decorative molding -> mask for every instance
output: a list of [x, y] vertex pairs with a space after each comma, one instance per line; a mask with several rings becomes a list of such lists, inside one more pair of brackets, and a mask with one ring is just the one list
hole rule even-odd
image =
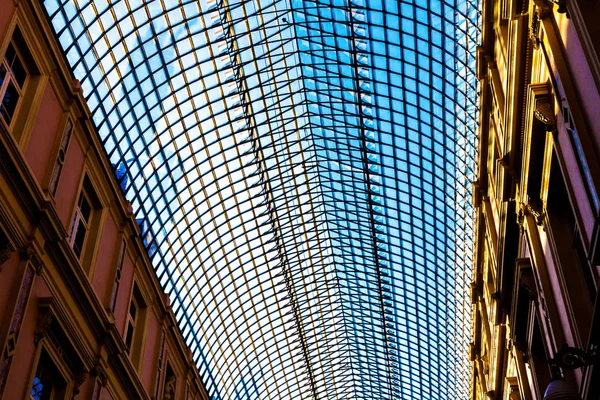
[[533, 272], [529, 267], [529, 269], [521, 268], [520, 271], [520, 280], [519, 282], [522, 286], [527, 292], [530, 300], [536, 300], [538, 296], [538, 291], [536, 281]]
[[523, 362], [527, 363], [529, 359], [529, 350], [527, 344], [521, 342], [515, 338], [513, 338], [510, 342], [515, 350], [519, 352], [523, 358]]
[[[554, 108], [554, 101], [555, 101], [551, 85], [547, 82], [540, 82], [536, 83], [532, 83], [528, 85], [528, 103], [532, 105], [534, 117], [543, 123], [554, 128], [556, 121], [556, 114]], [[541, 25], [539, 18], [537, 23]], [[534, 16], [538, 15], [534, 12]]]
[[556, 121], [554, 111], [554, 107], [549, 96], [535, 96], [535, 103], [534, 116], [540, 121], [546, 125], [552, 127], [555, 125]]
[[86, 379], [88, 374], [82, 371], [79, 371], [75, 374], [74, 379], [74, 385], [72, 391], [74, 397], [80, 393], [80, 389], [81, 385], [85, 382]]
[[520, 228], [521, 235], [524, 231], [525, 218], [528, 214], [534, 216], [537, 225], [542, 226], [546, 214], [545, 211], [539, 211], [534, 208], [530, 203], [526, 204], [521, 202], [521, 206], [517, 218], [517, 222]]
[[553, 358], [549, 360], [550, 365], [561, 368], [562, 370], [569, 371], [577, 369], [594, 364], [600, 359], [600, 355], [596, 348], [592, 349], [588, 352], [574, 347], [570, 347], [565, 343], [562, 348], [557, 352]]
[[531, 21], [529, 28], [529, 37], [532, 42], [535, 49], [538, 49], [541, 43], [540, 32], [541, 23], [541, 19], [539, 13], [539, 8], [536, 6], [534, 6], [532, 14]]
[[48, 308], [46, 308], [42, 310], [41, 309], [38, 319], [37, 325], [34, 334], [34, 343], [37, 345], [39, 341], [46, 337], [49, 328], [53, 320], [53, 316], [51, 310]]
[[94, 364], [91, 371], [90, 370], [91, 375], [97, 377], [103, 387], [106, 387], [108, 382], [108, 377], [105, 369], [101, 361], [98, 359]]
[[16, 348], [21, 326], [29, 299], [35, 276], [33, 268], [27, 266], [25, 271], [10, 327], [6, 345], [5, 344], [0, 357], [0, 400], [2, 397], [7, 377], [14, 357], [14, 352]]
[[28, 243], [27, 245], [20, 249], [20, 253], [21, 257], [25, 260], [29, 260], [34, 268], [37, 275], [41, 275], [43, 268], [44, 264], [40, 256], [32, 243]]
[[8, 241], [8, 239], [1, 244], [0, 245], [0, 272], [2, 272], [2, 266], [11, 256], [14, 251], [14, 250]]
[[[552, 95], [552, 89], [546, 81], [541, 83], [533, 83], [529, 85], [529, 101], [533, 103], [533, 113], [535, 118], [549, 127], [554, 127], [556, 123], [556, 116], [554, 108], [554, 98]], [[536, 19], [538, 14], [534, 12], [534, 20]], [[541, 21], [538, 19], [537, 25], [541, 25]], [[538, 41], [539, 37], [537, 37]]]
[[506, 379], [507, 382], [510, 390], [509, 395], [510, 400], [521, 400], [519, 389], [519, 384], [518, 377], [516, 376], [507, 376]]

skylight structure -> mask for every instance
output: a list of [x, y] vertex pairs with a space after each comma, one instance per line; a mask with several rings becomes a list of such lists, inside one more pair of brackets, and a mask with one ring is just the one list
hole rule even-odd
[[470, 307], [465, 292], [470, 281], [472, 228], [468, 185], [473, 175], [477, 89], [473, 70], [478, 16], [476, 0], [284, 0], [116, 1], [44, 0], [45, 8], [75, 75], [81, 82], [93, 118], [127, 198], [132, 202], [152, 261], [209, 392], [214, 399], [467, 399], [469, 379], [467, 349], [470, 333]]

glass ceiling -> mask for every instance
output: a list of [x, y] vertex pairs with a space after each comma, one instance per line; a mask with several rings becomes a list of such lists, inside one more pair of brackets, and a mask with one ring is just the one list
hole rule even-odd
[[468, 399], [469, 375], [470, 306], [466, 292], [470, 279], [472, 234], [469, 182], [473, 179], [477, 87], [473, 68], [479, 15], [476, 0], [278, 0], [122, 1], [44, 0], [48, 15], [76, 77], [80, 80], [94, 120], [127, 198], [133, 203], [147, 249], [212, 399]]

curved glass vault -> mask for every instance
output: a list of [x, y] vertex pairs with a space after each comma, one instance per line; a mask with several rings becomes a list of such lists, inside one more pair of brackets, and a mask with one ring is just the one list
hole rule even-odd
[[150, 256], [209, 392], [213, 399], [467, 399], [469, 382], [467, 347], [470, 336], [470, 305], [465, 291], [470, 281], [472, 225], [468, 182], [473, 178], [477, 87], [474, 75], [474, 56], [479, 15], [476, 0], [232, 0], [166, 1], [44, 0], [44, 4], [74, 74], [81, 82], [96, 125], [126, 196], [133, 204]]

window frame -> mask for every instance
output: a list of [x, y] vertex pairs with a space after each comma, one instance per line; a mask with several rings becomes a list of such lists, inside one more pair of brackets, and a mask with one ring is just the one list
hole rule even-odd
[[51, 363], [54, 370], [53, 373], [58, 375], [64, 381], [64, 385], [57, 393], [57, 386], [55, 385], [50, 396], [47, 400], [65, 400], [69, 399], [69, 394], [71, 394], [74, 383], [72, 374], [69, 371], [58, 351], [55, 349], [53, 344], [45, 338], [41, 338], [38, 343], [33, 362], [31, 367], [30, 376], [28, 380], [28, 384], [25, 389], [24, 398], [28, 400], [34, 400], [31, 396], [31, 390], [39, 367], [45, 353]]
[[[24, 151], [27, 146], [37, 118], [30, 116], [37, 116], [49, 79], [51, 68], [39, 47], [38, 41], [32, 35], [29, 21], [22, 9], [17, 8], [5, 31], [4, 38], [0, 44], [0, 54], [3, 60], [10, 43], [13, 43], [27, 72], [27, 78], [23, 85], [23, 93], [17, 106], [10, 124], [0, 117], [0, 126], [8, 131], [12, 136], [17, 147]], [[22, 112], [26, 109], [27, 113]]]
[[166, 400], [166, 395], [167, 386], [169, 383], [169, 379], [172, 378], [173, 380], [173, 384], [172, 389], [173, 391], [171, 399], [177, 398], [177, 385], [179, 380], [172, 365], [174, 365], [168, 357], [165, 361], [164, 374], [163, 372], [162, 381], [161, 400]]
[[[77, 258], [82, 261], [85, 255], [87, 242], [89, 238], [89, 233], [95, 210], [86, 189], [82, 185], [82, 187], [77, 198], [73, 220], [71, 227], [71, 232], [69, 238], [69, 245], [73, 250]], [[78, 236], [79, 230], [79, 222], [83, 222], [83, 226], [85, 229], [85, 235], [78, 255], [74, 247]], [[88, 219], [84, 218], [81, 208], [83, 198], [87, 202], [90, 209]]]
[[[101, 241], [104, 236], [103, 228], [107, 213], [106, 205], [108, 201], [105, 196], [100, 185], [94, 183], [98, 181], [95, 176], [94, 169], [85, 166], [82, 173], [78, 191], [73, 196], [72, 214], [68, 231], [67, 244], [73, 251], [75, 257], [88, 276], [92, 276], [95, 271], [95, 262], [97, 258]], [[84, 220], [86, 228], [86, 236], [80, 255], [76, 254], [73, 244], [76, 239], [77, 229], [74, 227], [79, 224], [81, 215], [78, 214], [79, 208], [79, 201], [81, 193], [84, 193], [90, 207], [89, 220]]]
[[[0, 84], [0, 108], [2, 105], [2, 100], [3, 100], [10, 82], [13, 82], [13, 86], [17, 89], [19, 96], [10, 120], [8, 123], [0, 112], [0, 119], [7, 129], [11, 129], [19, 113], [19, 109], [22, 103], [28, 88], [31, 78], [31, 72], [27, 65], [19, 47], [11, 34], [11, 38], [4, 50], [0, 63], [0, 68], [5, 67], [6, 74], [3, 80]], [[6, 57], [9, 47], [11, 47], [15, 53], [15, 59], [18, 59], [22, 66], [26, 74], [21, 88], [12, 70], [12, 66], [7, 63]]]
[[[132, 295], [129, 304], [127, 316], [127, 320], [125, 334], [125, 342], [129, 354], [132, 355], [135, 340], [137, 324], [139, 318], [140, 308], [138, 302], [135, 295]], [[135, 306], [135, 315], [132, 317], [131, 310], [132, 305]], [[129, 335], [131, 330], [131, 337]], [[130, 344], [129, 342], [130, 337]]]
[[[142, 362], [146, 337], [146, 327], [148, 312], [148, 306], [150, 303], [147, 299], [142, 285], [142, 281], [134, 277], [131, 288], [129, 298], [127, 305], [127, 316], [125, 320], [125, 326], [123, 332], [123, 340], [126, 346], [127, 353], [135, 369], [139, 372]], [[127, 336], [129, 331], [131, 303], [136, 305], [136, 315], [134, 319], [132, 338], [130, 346], [127, 343]]]

